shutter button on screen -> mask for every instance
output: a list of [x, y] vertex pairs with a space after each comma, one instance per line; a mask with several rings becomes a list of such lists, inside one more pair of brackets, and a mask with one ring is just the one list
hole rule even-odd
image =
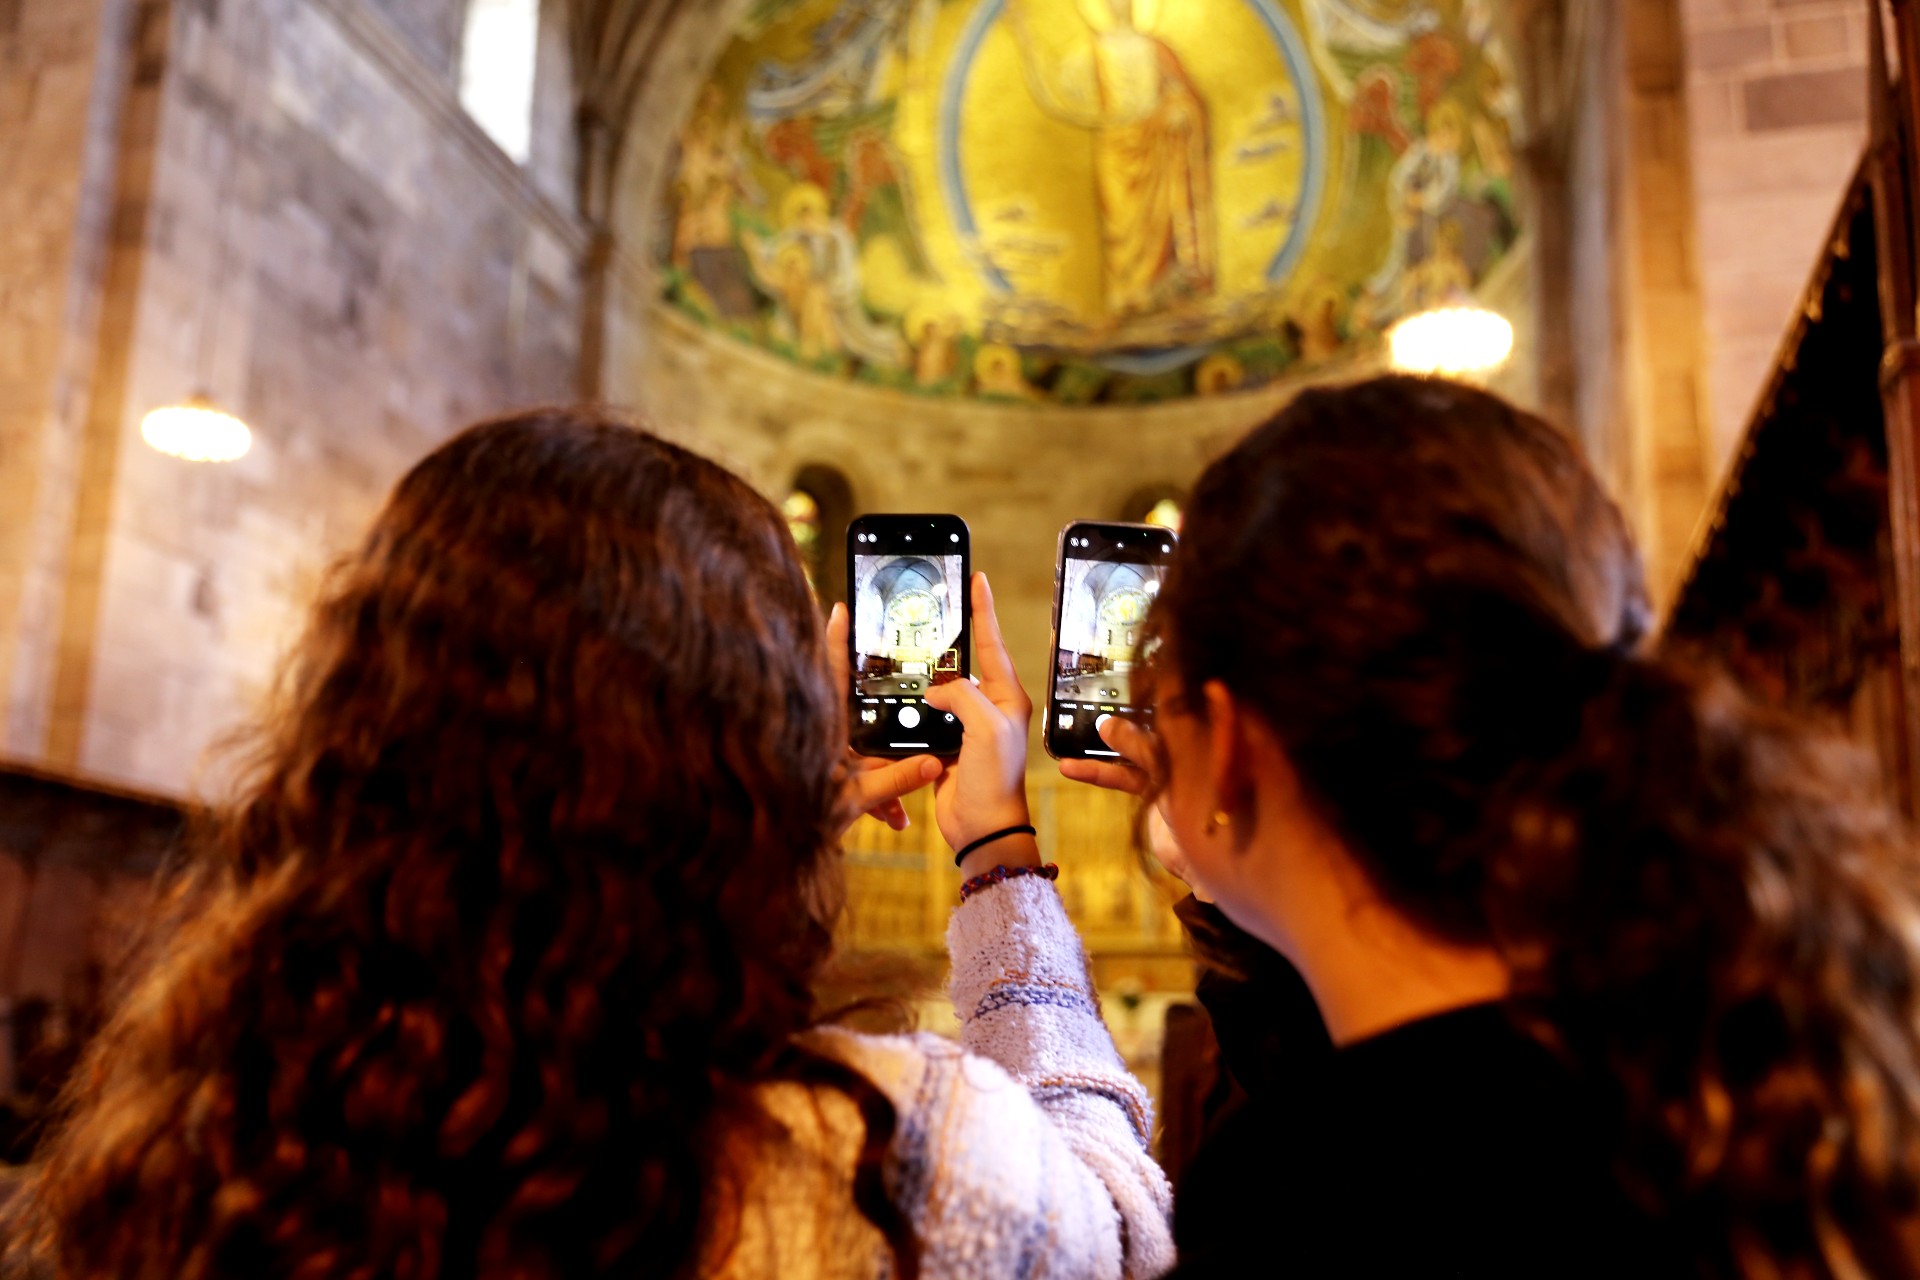
[[910, 729], [917, 727], [920, 723], [921, 717], [920, 713], [914, 705], [902, 705], [897, 714], [898, 723], [903, 727]]

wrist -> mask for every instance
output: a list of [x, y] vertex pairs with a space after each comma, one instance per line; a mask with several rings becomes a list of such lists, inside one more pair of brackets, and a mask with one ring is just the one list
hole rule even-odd
[[1025, 797], [1023, 793], [1004, 803], [988, 807], [967, 809], [962, 820], [955, 822], [954, 829], [946, 834], [952, 848], [956, 853], [974, 841], [998, 831], [1017, 826], [1032, 825], [1032, 819]]
[[1017, 834], [995, 840], [971, 852], [959, 864], [959, 871], [963, 879], [971, 879], [987, 872], [998, 866], [1039, 866], [1042, 862], [1036, 836]]

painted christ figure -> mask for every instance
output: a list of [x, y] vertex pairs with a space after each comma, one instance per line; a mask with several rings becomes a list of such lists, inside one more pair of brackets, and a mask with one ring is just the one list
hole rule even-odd
[[1008, 0], [1031, 92], [1046, 114], [1093, 133], [1096, 187], [1101, 221], [1104, 310], [1109, 319], [1122, 319], [1164, 306], [1172, 299], [1205, 296], [1215, 289], [1217, 259], [1208, 109], [1176, 51], [1137, 18], [1134, 0], [1082, 0], [1079, 7], [1090, 36], [1087, 47], [1062, 60], [1056, 71], [1040, 65], [1045, 56], [1026, 35], [1023, 7], [1031, 0]]

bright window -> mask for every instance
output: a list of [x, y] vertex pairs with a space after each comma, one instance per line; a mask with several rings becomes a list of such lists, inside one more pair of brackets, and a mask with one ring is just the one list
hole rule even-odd
[[470, 0], [461, 65], [460, 95], [463, 106], [504, 151], [518, 163], [525, 163], [530, 156], [535, 72], [540, 0]]

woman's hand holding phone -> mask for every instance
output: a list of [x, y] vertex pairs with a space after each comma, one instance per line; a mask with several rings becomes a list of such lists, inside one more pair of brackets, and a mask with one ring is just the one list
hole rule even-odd
[[[957, 850], [990, 833], [1031, 822], [1025, 787], [1026, 750], [1033, 704], [1020, 684], [997, 621], [990, 587], [984, 574], [975, 574], [970, 583], [977, 682], [959, 680], [933, 686], [925, 695], [928, 706], [957, 716], [965, 730], [961, 752], [940, 777], [935, 789], [935, 818], [950, 846]], [[973, 853], [961, 866], [962, 874], [969, 877], [998, 866], [1040, 865], [1037, 842], [1032, 836], [1016, 835], [997, 840]]]
[[[1097, 731], [1108, 747], [1119, 753], [1125, 763], [1115, 764], [1091, 760], [1069, 759], [1060, 761], [1060, 773], [1068, 779], [1134, 795], [1146, 795], [1151, 783], [1145, 765], [1155, 758], [1150, 731], [1134, 722], [1115, 715], [1100, 724]], [[1151, 853], [1167, 872], [1187, 885], [1201, 902], [1213, 901], [1191, 878], [1187, 860], [1158, 806], [1148, 815], [1147, 832]]]
[[[942, 764], [935, 756], [921, 755], [897, 761], [862, 757], [849, 751], [850, 773], [842, 799], [842, 831], [866, 813], [895, 830], [904, 830], [910, 823], [901, 798], [941, 776]], [[831, 674], [837, 691], [844, 691], [850, 684], [847, 656], [848, 610], [844, 604], [835, 604], [828, 619], [826, 636]]]
[[1069, 779], [1108, 789], [1136, 795], [1146, 794], [1149, 784], [1145, 763], [1153, 759], [1150, 734], [1147, 729], [1119, 714], [1102, 719], [1096, 730], [1108, 747], [1120, 754], [1123, 762], [1117, 764], [1091, 760], [1070, 758], [1060, 761], [1060, 773]]

